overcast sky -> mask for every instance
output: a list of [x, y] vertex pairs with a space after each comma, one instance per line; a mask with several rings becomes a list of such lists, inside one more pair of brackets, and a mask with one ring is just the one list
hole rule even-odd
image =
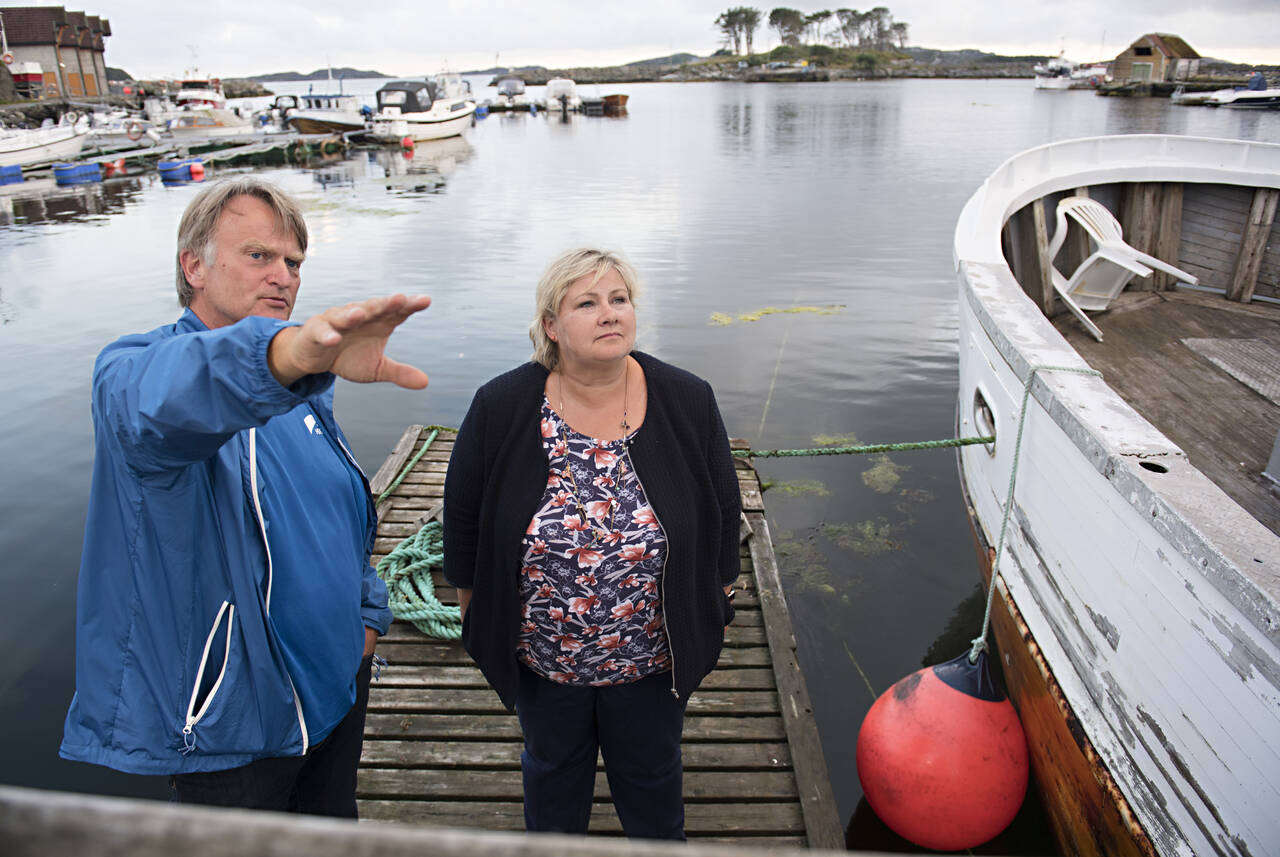
[[[719, 13], [743, 0], [594, 0], [420, 0], [413, 2], [370, 0], [340, 4], [319, 0], [204, 0], [197, 4], [178, 4], [170, 0], [107, 0], [95, 5], [0, 0], [0, 8], [18, 5], [59, 5], [109, 19], [113, 34], [107, 41], [106, 62], [139, 78], [178, 77], [191, 68], [212, 76], [241, 77], [290, 70], [306, 73], [329, 64], [406, 76], [507, 66], [540, 65], [552, 68], [622, 64], [682, 51], [706, 56], [721, 46], [714, 22]], [[943, 49], [973, 48], [1004, 54], [1056, 54], [1061, 50], [1077, 61], [1109, 59], [1147, 31], [1178, 34], [1203, 56], [1253, 63], [1280, 65], [1280, 0], [1214, 0], [1169, 0], [1074, 0], [1050, 3], [1044, 0], [898, 0], [886, 3], [895, 20], [909, 24], [909, 45]], [[763, 25], [756, 33], [755, 50], [766, 50], [779, 44], [775, 33]], [[806, 13], [840, 6], [794, 3], [790, 6]], [[757, 4], [765, 21], [773, 5]]]

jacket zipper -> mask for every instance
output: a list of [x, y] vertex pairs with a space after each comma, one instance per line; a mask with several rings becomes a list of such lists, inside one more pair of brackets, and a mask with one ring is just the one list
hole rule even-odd
[[668, 640], [671, 662], [671, 673], [672, 679], [671, 694], [676, 700], [681, 699], [676, 684], [676, 650], [667, 619], [666, 596], [665, 592], [667, 563], [671, 549], [671, 544], [666, 531], [653, 505], [652, 498], [644, 487], [639, 472], [630, 453], [630, 441], [624, 439], [624, 447], [637, 481], [651, 509], [662, 533], [666, 548], [663, 554], [662, 574], [660, 586], [660, 593], [663, 605], [664, 629]]
[[[258, 478], [256, 462], [256, 428], [249, 428], [249, 447], [251, 490], [253, 498], [255, 514], [263, 542], [268, 564], [268, 580], [265, 609], [269, 617], [273, 579], [273, 567], [270, 547], [259, 495]], [[309, 747], [309, 735], [299, 696], [286, 667], [286, 675], [289, 679], [290, 687], [301, 732], [302, 748], [300, 755], [305, 755]]]
[[[194, 750], [196, 746], [193, 729], [203, 717], [217, 694], [227, 669], [233, 629], [235, 606], [224, 600], [221, 605], [207, 636], [203, 649], [199, 668], [196, 675], [187, 708], [184, 726], [182, 730], [184, 746], [181, 754], [186, 755]], [[195, 703], [203, 682], [203, 677], [213, 642], [218, 630], [221, 626], [224, 613], [227, 617], [226, 623], [227, 632], [221, 668], [215, 681], [199, 710], [195, 711]]]

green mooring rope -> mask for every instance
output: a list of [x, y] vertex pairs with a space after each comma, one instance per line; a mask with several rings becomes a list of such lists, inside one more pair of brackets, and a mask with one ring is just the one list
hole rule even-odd
[[[443, 605], [436, 596], [431, 570], [443, 566], [443, 541], [441, 524], [435, 520], [427, 522], [413, 535], [405, 539], [389, 554], [378, 563], [376, 570], [388, 587], [390, 608], [395, 617], [412, 623], [426, 635], [442, 640], [458, 640], [461, 635], [460, 607]], [[395, 490], [426, 452], [444, 427], [432, 424], [423, 428], [431, 431], [421, 449], [409, 460], [393, 482], [377, 497], [378, 506]]]
[[732, 455], [741, 458], [773, 458], [876, 453], [958, 447], [982, 443], [987, 444], [995, 442], [993, 436], [958, 438], [928, 441], [846, 446], [838, 446], [798, 449], [752, 450], [733, 450]]
[[442, 605], [436, 596], [431, 572], [432, 568], [442, 566], [443, 558], [442, 525], [434, 520], [426, 523], [412, 536], [405, 539], [388, 555], [378, 563], [377, 571], [388, 586], [390, 607], [395, 617], [411, 622], [426, 635], [442, 640], [458, 640], [461, 636], [461, 616], [459, 607]]

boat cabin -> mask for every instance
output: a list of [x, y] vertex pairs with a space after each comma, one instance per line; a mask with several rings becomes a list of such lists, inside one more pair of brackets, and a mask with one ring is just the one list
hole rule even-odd
[[419, 81], [394, 81], [383, 86], [376, 93], [378, 112], [401, 114], [429, 112], [436, 97], [435, 86], [427, 80]]
[[520, 95], [525, 93], [525, 85], [524, 81], [518, 78], [504, 78], [497, 83], [497, 94], [500, 96], [513, 96]]

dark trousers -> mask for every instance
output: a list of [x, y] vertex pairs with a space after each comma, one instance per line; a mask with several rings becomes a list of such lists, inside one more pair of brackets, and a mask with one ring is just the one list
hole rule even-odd
[[181, 774], [170, 777], [175, 799], [181, 803], [234, 807], [352, 818], [357, 818], [356, 792], [357, 770], [361, 754], [366, 712], [368, 703], [372, 656], [363, 659], [357, 679], [357, 698], [347, 715], [323, 741], [301, 756], [263, 758], [239, 767], [221, 771]]
[[551, 682], [522, 666], [516, 706], [524, 736], [522, 766], [526, 828], [530, 831], [585, 833], [591, 814], [598, 751], [602, 753], [613, 802], [626, 836], [633, 838], [685, 840], [680, 741], [685, 703], [671, 694], [671, 673], [662, 673], [627, 684], [604, 687], [574, 687]]

